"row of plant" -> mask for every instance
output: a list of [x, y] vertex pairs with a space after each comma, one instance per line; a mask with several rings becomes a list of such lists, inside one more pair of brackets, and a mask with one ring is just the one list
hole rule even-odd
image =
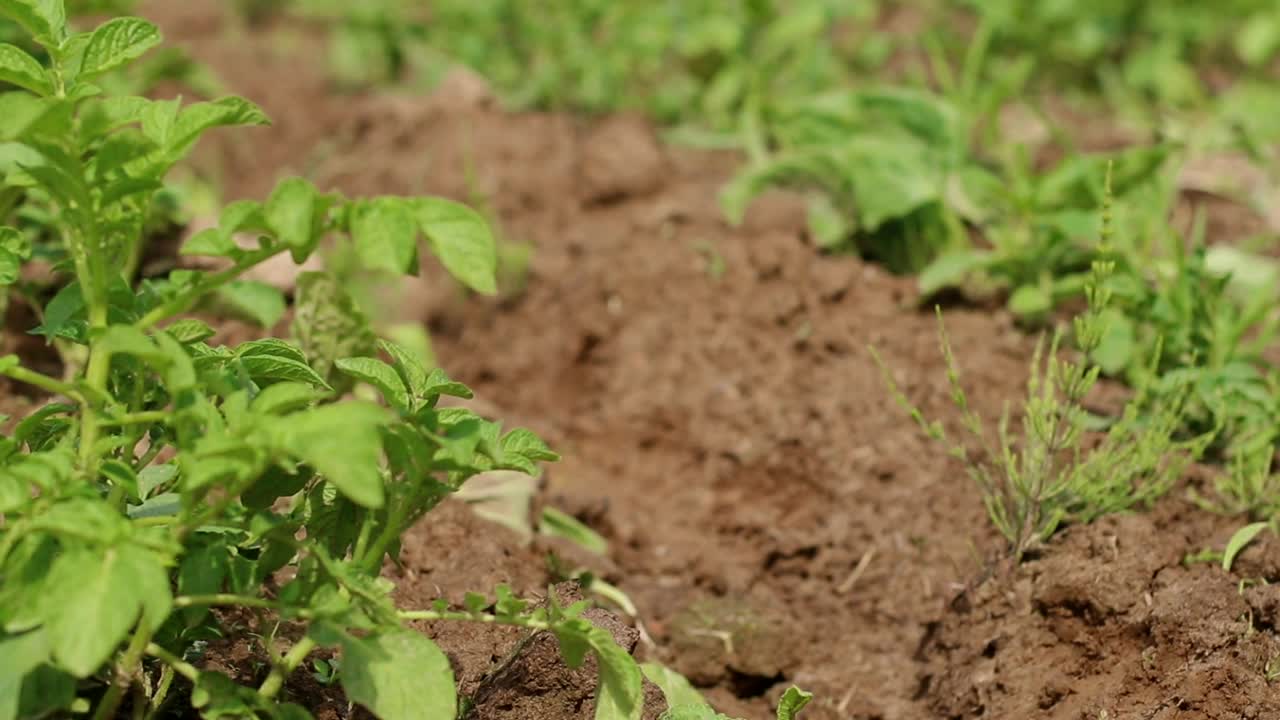
[[[416, 273], [421, 240], [456, 278], [477, 292], [493, 293], [497, 262], [494, 238], [478, 213], [451, 201], [428, 197], [346, 198], [295, 178], [285, 179], [265, 201], [239, 201], [222, 208], [219, 225], [190, 237], [180, 252], [217, 261], [217, 270], [175, 270], [162, 277], [140, 278], [137, 271], [165, 178], [210, 128], [267, 124], [261, 109], [237, 96], [193, 104], [122, 93], [111, 77], [161, 43], [157, 27], [137, 17], [116, 17], [82, 33], [71, 29], [61, 0], [0, 0], [0, 14], [23, 30], [27, 43], [0, 45], [0, 81], [21, 89], [0, 94], [4, 219], [0, 232], [0, 284], [7, 297], [30, 305], [40, 324], [30, 331], [60, 345], [62, 376], [41, 373], [15, 355], [0, 356], [0, 374], [49, 398], [0, 441], [0, 720], [76, 713], [100, 719], [161, 717], [184, 702], [205, 718], [307, 718], [310, 713], [284, 692], [290, 677], [318, 647], [338, 650], [337, 676], [347, 697], [382, 718], [452, 718], [465, 711], [448, 658], [429, 638], [405, 626], [411, 619], [495, 623], [554, 634], [570, 667], [594, 656], [600, 669], [595, 718], [639, 718], [644, 673], [665, 689], [671, 719], [719, 718], [685, 682], [656, 665], [642, 668], [604, 631], [581, 617], [585, 604], [530, 603], [503, 587], [454, 607], [398, 608], [380, 569], [397, 555], [402, 534], [470, 478], [491, 469], [531, 473], [558, 456], [528, 429], [510, 430], [463, 407], [439, 405], [441, 397], [471, 398], [471, 392], [403, 347], [375, 337], [370, 320], [337, 275]], [[289, 339], [270, 337], [232, 345], [214, 342], [215, 330], [190, 314], [229, 292], [240, 305], [278, 301], [253, 292], [241, 277], [255, 266], [286, 253], [298, 264], [320, 254], [330, 266], [300, 278]], [[227, 612], [250, 618], [250, 642], [267, 667], [249, 686], [200, 662], [209, 641], [227, 633]], [[777, 717], [790, 720], [809, 699], [794, 688], [782, 697]]]
[[[1280, 12], [1263, 0], [1232, 0], [1226, 10], [1184, 3], [936, 2], [911, 6], [775, 0], [704, 4], [572, 0], [549, 10], [506, 0], [437, 3], [419, 15], [393, 0], [353, 10], [322, 0], [255, 3], [257, 10], [292, 11], [333, 22], [338, 76], [349, 85], [435, 80], [457, 62], [482, 73], [512, 106], [598, 112], [638, 108], [671, 128], [678, 139], [741, 148], [747, 163], [722, 196], [729, 219], [740, 220], [757, 194], [775, 186], [807, 193], [811, 236], [827, 252], [857, 251], [897, 272], [918, 274], [925, 302], [946, 291], [979, 301], [998, 299], [1030, 330], [1049, 327], [1083, 302], [1089, 308], [1070, 333], [1057, 334], [1027, 401], [1025, 438], [993, 445], [976, 435], [992, 468], [974, 470], [1014, 554], [1021, 555], [1064, 521], [1083, 521], [1150, 501], [1167, 491], [1187, 461], [1203, 458], [1220, 463], [1220, 480], [1194, 497], [1208, 509], [1268, 520], [1280, 509], [1280, 481], [1271, 469], [1280, 417], [1280, 385], [1262, 355], [1276, 341], [1277, 264], [1241, 245], [1208, 244], [1202, 214], [1189, 231], [1172, 225], [1181, 167], [1206, 153], [1239, 153], [1271, 176], [1280, 127], [1249, 107], [1270, 107], [1265, 89], [1280, 51]], [[1107, 124], [1137, 128], [1144, 144], [1107, 152], [1082, 152], [1076, 130], [1051, 105], [1075, 105]], [[1088, 390], [1103, 375], [1125, 381], [1136, 393], [1123, 413], [1106, 418], [1088, 410]], [[1031, 146], [1010, 140], [1002, 115], [1012, 107], [1028, 115], [1044, 137]], [[1061, 452], [1079, 448], [1088, 429], [1108, 432], [1103, 448], [1059, 466]], [[1098, 246], [1097, 216], [1106, 198], [1111, 239]], [[387, 57], [360, 77], [343, 58]], [[1078, 361], [1057, 360], [1068, 347], [1085, 352]], [[1103, 467], [1127, 468], [1104, 483]], [[925, 32], [894, 30], [900, 21]], [[897, 78], [886, 86], [871, 76]]]

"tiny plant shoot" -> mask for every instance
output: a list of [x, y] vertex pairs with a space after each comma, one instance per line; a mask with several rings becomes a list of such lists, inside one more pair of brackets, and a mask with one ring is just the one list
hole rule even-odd
[[1114, 268], [1110, 240], [1110, 177], [1108, 173], [1104, 203], [1102, 239], [1084, 289], [1089, 308], [1074, 321], [1074, 334], [1079, 353], [1075, 361], [1060, 356], [1061, 330], [1055, 331], [1045, 354], [1043, 337], [1036, 347], [1023, 408], [1021, 437], [1011, 434], [1009, 413], [1001, 417], [994, 445], [983, 420], [969, 404], [939, 311], [940, 334], [952, 399], [961, 414], [962, 426], [975, 444], [951, 440], [941, 422], [931, 422], [900, 392], [877, 353], [872, 350], [894, 395], [930, 437], [947, 445], [952, 456], [962, 461], [979, 488], [989, 517], [1007, 542], [1010, 555], [1017, 561], [1046, 541], [1063, 522], [1088, 522], [1101, 516], [1149, 503], [1165, 493], [1191, 460], [1199, 456], [1212, 438], [1211, 434], [1180, 442], [1173, 437], [1182, 424], [1184, 391], [1171, 400], [1166, 395], [1153, 402], [1142, 386], [1099, 443], [1090, 450], [1083, 444], [1088, 414], [1082, 404], [1097, 380], [1101, 369], [1089, 359], [1106, 335], [1105, 311], [1112, 295], [1108, 284]]
[[[19, 89], [0, 95], [0, 137], [10, 158], [2, 188], [53, 208], [61, 256], [56, 269], [71, 280], [40, 310], [39, 334], [83, 349], [65, 378], [41, 374], [13, 355], [0, 357], [0, 375], [46, 392], [51, 400], [0, 438], [0, 720], [77, 713], [99, 720], [186, 715], [185, 703], [205, 718], [308, 718], [310, 713], [289, 699], [285, 684], [319, 646], [337, 650], [339, 660], [322, 666], [352, 700], [382, 719], [450, 720], [460, 707], [449, 660], [431, 640], [405, 626], [408, 619], [501, 623], [556, 635], [568, 665], [580, 665], [590, 652], [600, 668], [595, 715], [603, 720], [640, 717], [643, 679], [636, 663], [602, 630], [580, 616], [584, 606], [531, 605], [500, 586], [492, 596], [471, 595], [463, 608], [398, 609], [379, 571], [398, 551], [402, 533], [475, 474], [496, 468], [536, 473], [538, 463], [558, 457], [528, 429], [508, 430], [464, 408], [437, 406], [441, 396], [471, 397], [470, 391], [391, 342], [378, 342], [334, 277], [324, 271], [301, 278], [292, 342], [271, 337], [230, 347], [212, 342], [214, 331], [185, 313], [236, 284], [247, 270], [281, 253], [305, 262], [325, 239], [346, 246], [368, 271], [414, 273], [420, 236], [447, 269], [476, 291], [493, 292], [496, 257], [492, 235], [476, 212], [439, 198], [344, 199], [296, 178], [283, 181], [265, 202], [241, 201], [222, 209], [219, 226], [190, 238], [183, 253], [224, 259], [223, 270], [174, 272], [164, 279], [135, 282], [123, 272], [137, 256], [145, 219], [167, 173], [211, 127], [266, 124], [258, 107], [238, 97], [191, 104], [109, 94], [96, 82], [161, 43], [158, 28], [137, 17], [112, 18], [88, 33], [70, 32], [62, 0], [0, 0], [0, 14], [18, 24], [49, 56], [45, 65], [15, 45], [0, 45], [0, 80]], [[200, 664], [204, 641], [242, 631], [219, 621], [231, 609], [251, 627], [266, 664], [249, 685]], [[0, 228], [0, 283], [11, 284], [32, 253], [28, 237], [14, 228]], [[354, 382], [371, 387], [381, 401], [342, 399]], [[258, 241], [247, 249], [232, 238], [247, 233]]]

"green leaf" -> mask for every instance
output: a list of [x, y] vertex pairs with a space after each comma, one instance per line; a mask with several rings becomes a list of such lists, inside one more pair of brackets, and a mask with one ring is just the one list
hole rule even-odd
[[684, 676], [658, 663], [648, 662], [640, 664], [641, 671], [647, 678], [661, 689], [669, 707], [674, 708], [703, 707], [710, 710], [710, 706], [701, 695]]
[[132, 355], [145, 360], [152, 360], [158, 358], [164, 360], [155, 344], [145, 333], [130, 325], [111, 325], [102, 335], [98, 342], [97, 347], [110, 355], [123, 354]]
[[600, 555], [605, 555], [608, 551], [608, 542], [600, 535], [571, 516], [550, 506], [545, 506], [542, 511], [539, 532], [545, 535], [566, 538], [588, 551]]
[[174, 121], [166, 144], [171, 160], [177, 160], [196, 142], [203, 133], [215, 127], [238, 126], [261, 126], [270, 125], [270, 121], [262, 110], [255, 104], [243, 98], [235, 96], [229, 96], [212, 101], [194, 103], [182, 109]]
[[178, 343], [186, 344], [200, 342], [214, 336], [217, 332], [211, 327], [202, 321], [192, 318], [188, 318], [173, 323], [166, 327], [165, 331], [171, 335]]
[[34, 631], [0, 640], [0, 657], [4, 658], [6, 667], [0, 674], [0, 720], [14, 720], [18, 719], [19, 703], [25, 676], [50, 658], [50, 644], [45, 629], [36, 629]]
[[18, 47], [5, 43], [0, 43], [0, 82], [6, 82], [26, 89], [41, 96], [50, 96], [53, 92], [53, 87], [47, 73], [37, 60]]
[[968, 249], [945, 253], [934, 259], [920, 274], [918, 280], [919, 291], [922, 296], [928, 297], [943, 289], [960, 286], [971, 272], [984, 266], [989, 262], [990, 253], [986, 251]]
[[708, 705], [683, 705], [679, 706], [671, 706], [660, 716], [659, 720], [734, 720], [727, 716], [716, 712]]
[[351, 234], [360, 260], [367, 268], [387, 271], [398, 274], [412, 274], [416, 271], [418, 227], [409, 205], [401, 199], [388, 197], [356, 202], [352, 209]]
[[343, 286], [328, 273], [308, 272], [298, 276], [294, 318], [291, 329], [311, 364], [326, 381], [336, 382], [333, 371], [338, 358], [368, 355], [376, 352], [375, 337], [366, 318]]
[[349, 699], [365, 707], [381, 720], [453, 720], [456, 716], [457, 703], [453, 672], [448, 658], [436, 645], [420, 633], [405, 628], [359, 638], [348, 635], [343, 638], [343, 654], [339, 672], [342, 685]]
[[337, 405], [330, 405], [291, 415], [281, 423], [281, 443], [290, 454], [313, 467], [351, 501], [364, 507], [380, 508], [386, 500], [379, 466], [382, 449], [379, 428], [389, 420], [385, 411], [377, 405], [363, 402], [348, 402]]
[[54, 564], [48, 586], [50, 593], [40, 611], [49, 632], [53, 656], [60, 666], [81, 679], [95, 673], [111, 657], [137, 619], [141, 610], [143, 589], [136, 584], [132, 568], [116, 548], [109, 548], [100, 554], [78, 549], [65, 552]]
[[266, 222], [281, 243], [288, 247], [295, 262], [299, 264], [303, 263], [315, 249], [319, 239], [316, 224], [316, 220], [321, 203], [318, 193], [312, 185], [303, 179], [294, 177], [285, 180], [278, 185], [269, 198], [264, 209]]
[[[227, 550], [222, 541], [215, 539], [190, 549], [181, 561], [178, 574], [178, 590], [185, 595], [200, 595], [220, 592], [227, 573]], [[183, 614], [188, 627], [193, 627], [209, 614], [208, 607], [192, 607], [184, 609]]]
[[470, 399], [474, 397], [472, 391], [464, 384], [451, 380], [442, 368], [436, 368], [431, 371], [426, 381], [422, 396], [429, 399], [443, 395]]
[[248, 375], [256, 382], [262, 384], [287, 381], [308, 383], [320, 388], [329, 389], [329, 385], [310, 366], [291, 358], [269, 355], [249, 355], [240, 357], [238, 361]]
[[634, 658], [615, 642], [611, 634], [603, 629], [594, 626], [588, 634], [588, 642], [597, 660], [599, 671], [599, 685], [596, 696], [596, 710], [594, 716], [596, 720], [639, 720], [643, 709], [643, 676]]
[[22, 260], [6, 249], [0, 248], [0, 286], [7, 286], [12, 284], [17, 281], [20, 276], [21, 264]]
[[[78, 281], [73, 281], [62, 288], [47, 305], [44, 311], [44, 319], [41, 325], [29, 332], [42, 336], [51, 341], [57, 337], [72, 337], [75, 331], [73, 324], [77, 318], [83, 316], [85, 309], [85, 303]], [[83, 325], [82, 321], [78, 324]]]
[[160, 30], [152, 23], [136, 17], [119, 17], [107, 21], [94, 30], [85, 49], [79, 79], [90, 80], [104, 73], [136, 59], [161, 42]]
[[343, 373], [377, 388], [389, 405], [402, 412], [408, 412], [411, 408], [411, 399], [403, 381], [393, 367], [375, 358], [347, 358], [337, 360], [336, 367]]
[[37, 41], [46, 46], [60, 43], [66, 35], [67, 18], [63, 0], [0, 0], [0, 13], [12, 19], [35, 37]]
[[777, 720], [793, 720], [799, 713], [812, 699], [812, 694], [793, 686], [785, 691], [782, 697], [777, 710]]
[[320, 396], [311, 384], [287, 382], [280, 382], [264, 388], [252, 401], [250, 407], [254, 412], [266, 415], [283, 414], [299, 411], [310, 405]]
[[246, 280], [238, 280], [226, 284], [218, 290], [215, 297], [217, 302], [226, 306], [234, 313], [252, 321], [263, 328], [271, 328], [283, 317], [287, 309], [287, 304], [282, 291], [275, 287], [261, 282]]
[[428, 374], [420, 361], [405, 347], [396, 343], [385, 340], [380, 340], [377, 345], [392, 358], [394, 368], [405, 386], [413, 396], [421, 398], [427, 394], [428, 382]]
[[1019, 287], [1013, 292], [1008, 301], [1008, 307], [1016, 315], [1023, 319], [1037, 318], [1052, 310], [1052, 299], [1039, 285], [1024, 285]]
[[1092, 359], [1107, 375], [1116, 375], [1128, 368], [1134, 359], [1137, 351], [1137, 342], [1136, 331], [1132, 319], [1120, 311], [1113, 308], [1107, 308], [1102, 311], [1101, 319], [1106, 330], [1099, 344], [1092, 354]]
[[131, 466], [121, 461], [113, 459], [104, 460], [101, 467], [102, 474], [110, 480], [112, 485], [123, 488], [130, 500], [137, 502], [141, 501], [139, 482], [138, 478]]
[[1270, 525], [1266, 522], [1256, 522], [1245, 526], [1236, 531], [1229, 540], [1224, 551], [1222, 562], [1222, 568], [1229, 572], [1237, 555], [1265, 529]]
[[430, 242], [432, 250], [449, 272], [470, 288], [484, 294], [495, 294], [497, 261], [496, 243], [490, 229], [482, 216], [464, 205], [438, 198], [422, 198], [413, 203], [418, 224]]

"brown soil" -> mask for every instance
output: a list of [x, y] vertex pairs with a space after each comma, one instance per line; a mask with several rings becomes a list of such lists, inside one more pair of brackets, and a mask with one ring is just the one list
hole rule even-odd
[[[511, 237], [536, 245], [527, 292], [512, 303], [463, 298], [439, 276], [402, 311], [429, 324], [442, 365], [472, 386], [496, 415], [537, 430], [566, 457], [550, 470], [546, 501], [573, 512], [611, 540], [611, 552], [593, 568], [633, 598], [648, 638], [636, 650], [686, 673], [723, 712], [753, 720], [766, 718], [783, 687], [794, 682], [819, 696], [805, 717], [910, 720], [918, 718], [1263, 718], [1280, 716], [1280, 694], [1264, 678], [1280, 650], [1275, 634], [1280, 592], [1264, 584], [1237, 591], [1240, 578], [1280, 578], [1280, 544], [1250, 547], [1233, 573], [1181, 562], [1186, 553], [1222, 545], [1234, 526], [1171, 498], [1150, 514], [1108, 520], [1062, 533], [1041, 556], [1010, 574], [988, 572], [997, 542], [969, 479], [894, 406], [866, 346], [878, 347], [903, 389], [930, 414], [955, 425], [931, 313], [917, 311], [914, 284], [852, 258], [822, 256], [806, 241], [802, 206], [779, 194], [758, 203], [741, 229], [725, 225], [715, 197], [737, 161], [731, 155], [663, 149], [643, 122], [621, 117], [591, 125], [565, 116], [501, 113], [474, 92], [426, 97], [335, 97], [320, 76], [320, 59], [281, 52], [269, 33], [231, 31], [213, 3], [153, 3], [168, 37], [213, 65], [230, 87], [262, 103], [277, 124], [213, 146], [201, 157], [218, 169], [231, 196], [262, 196], [281, 173], [300, 171], [351, 194], [432, 192], [467, 200], [482, 192]], [[456, 503], [430, 515], [407, 539], [397, 598], [408, 607], [508, 582], [520, 593], [536, 594], [547, 587], [546, 542], [531, 546]], [[477, 710], [484, 718], [588, 718], [589, 679], [568, 674], [548, 647], [526, 648], [512, 659], [519, 636], [509, 629], [425, 626], [453, 658], [464, 691], [494, 702]], [[948, 326], [976, 408], [991, 418], [1020, 394], [1032, 344], [1002, 312], [948, 311]], [[290, 689], [330, 718], [347, 714], [330, 689], [299, 673]]]

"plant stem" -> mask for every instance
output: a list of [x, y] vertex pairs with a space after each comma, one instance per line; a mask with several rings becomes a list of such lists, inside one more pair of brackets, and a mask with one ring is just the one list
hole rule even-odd
[[175, 672], [172, 666], [165, 664], [161, 671], [161, 676], [158, 687], [155, 693], [148, 701], [148, 709], [145, 714], [143, 720], [151, 720], [163, 705], [172, 682]]
[[171, 417], [169, 413], [161, 410], [155, 411], [144, 411], [101, 419], [99, 425], [103, 427], [113, 427], [143, 424], [155, 424], [162, 423]]
[[[195, 682], [199, 679], [200, 672], [195, 666], [184, 661], [164, 648], [154, 643], [149, 643], [145, 650], [147, 654], [160, 660], [175, 672], [190, 681]], [[157, 694], [157, 698], [152, 701], [158, 705], [159, 701], [163, 699], [163, 694], [167, 687], [162, 679], [161, 687]]]
[[398, 611], [397, 616], [403, 620], [415, 620], [436, 621], [440, 620], [455, 621], [465, 621], [489, 624], [515, 626], [535, 630], [550, 630], [554, 627], [551, 622], [520, 617], [506, 617], [485, 613], [474, 613], [463, 611], [448, 611], [418, 610], [416, 611]]
[[204, 278], [184, 294], [168, 302], [153, 309], [135, 323], [137, 329], [145, 330], [172, 316], [185, 312], [189, 307], [202, 297], [226, 284], [235, 280], [246, 271], [268, 259], [285, 251], [288, 248], [271, 246], [245, 255], [232, 267]]
[[300, 618], [311, 617], [310, 611], [303, 609], [294, 609], [277, 602], [262, 598], [224, 593], [183, 596], [174, 597], [174, 608], [185, 608], [199, 606], [233, 606], [263, 608], [281, 612], [288, 611]]
[[276, 664], [258, 691], [258, 695], [265, 699], [273, 699], [283, 686], [284, 681], [316, 646], [315, 641], [304, 635], [284, 657], [281, 662]]
[[56, 395], [63, 395], [76, 401], [81, 404], [85, 404], [85, 399], [78, 389], [73, 385], [32, 370], [20, 366], [16, 366], [5, 370], [1, 373], [14, 380], [39, 388]]
[[132, 685], [134, 675], [138, 670], [152, 636], [152, 630], [148, 627], [145, 614], [137, 626], [123, 657], [114, 670], [112, 681], [93, 715], [93, 720], [109, 720], [114, 717], [121, 701], [124, 691]]

